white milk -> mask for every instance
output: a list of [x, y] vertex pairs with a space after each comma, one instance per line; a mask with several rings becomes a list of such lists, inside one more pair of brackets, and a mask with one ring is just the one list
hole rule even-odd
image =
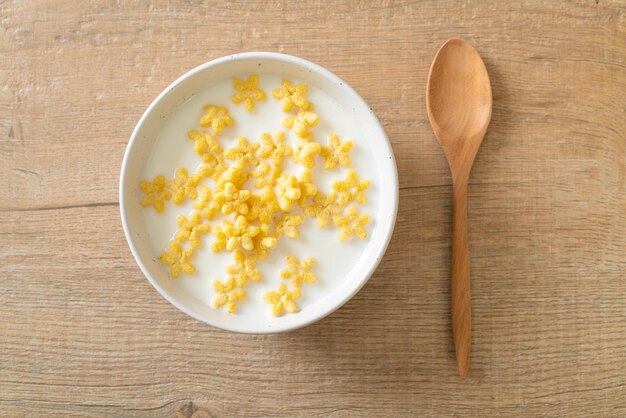
[[[258, 141], [260, 132], [276, 133], [279, 129], [287, 133], [287, 142], [294, 143], [296, 135], [281, 126], [281, 120], [286, 117], [280, 106], [280, 102], [271, 96], [271, 91], [281, 85], [281, 77], [260, 72], [260, 86], [268, 96], [265, 102], [257, 102], [254, 111], [249, 113], [240, 105], [234, 105], [230, 100], [233, 90], [230, 79], [209, 87], [191, 98], [167, 119], [143, 171], [143, 178], [149, 180], [160, 174], [172, 179], [177, 167], [184, 166], [192, 173], [201, 163], [201, 158], [193, 152], [193, 142], [187, 139], [187, 131], [200, 128], [198, 122], [205, 104], [226, 105], [235, 121], [235, 126], [224, 129], [219, 138], [223, 148], [229, 148], [238, 136], [245, 136], [251, 141]], [[247, 316], [270, 315], [270, 308], [262, 299], [262, 293], [275, 289], [280, 282], [287, 282], [278, 276], [287, 255], [294, 255], [301, 259], [310, 256], [315, 257], [316, 265], [313, 270], [317, 278], [316, 284], [302, 284], [302, 297], [296, 302], [302, 310], [324, 297], [340, 284], [357, 262], [368, 241], [355, 238], [343, 243], [338, 240], [338, 229], [330, 222], [324, 229], [318, 228], [314, 218], [305, 217], [297, 240], [281, 237], [269, 257], [257, 265], [263, 277], [260, 282], [250, 282], [245, 289], [249, 297], [238, 304], [237, 315]], [[373, 165], [375, 158], [371, 149], [361, 140], [360, 127], [324, 92], [311, 85], [307, 98], [315, 104], [314, 111], [321, 117], [318, 125], [311, 130], [317, 142], [325, 144], [330, 133], [337, 133], [342, 141], [349, 139], [355, 143], [351, 155], [352, 166], [362, 178], [371, 179], [368, 204], [358, 205], [360, 212], [372, 215], [372, 221], [368, 226], [369, 235], [377, 225], [374, 216], [378, 211], [379, 183]], [[174, 279], [181, 288], [212, 309], [210, 301], [214, 294], [211, 285], [212, 279], [226, 279], [225, 267], [232, 262], [232, 255], [226, 251], [215, 253], [209, 249], [214, 237], [207, 234], [192, 261], [196, 267], [196, 274]], [[190, 202], [179, 206], [167, 201], [165, 213], [159, 214], [151, 208], [144, 209], [145, 221], [155, 255], [159, 255], [167, 248], [168, 242], [177, 229], [176, 217], [181, 214], [189, 215], [192, 210]], [[346, 168], [339, 166], [329, 171], [323, 169], [323, 159], [318, 156], [314, 172], [314, 181], [320, 190], [328, 193], [331, 181], [345, 177]], [[287, 157], [284, 163], [284, 169], [295, 174], [302, 168]], [[213, 186], [213, 181], [205, 180], [203, 184]], [[226, 218], [220, 215], [218, 221]]]

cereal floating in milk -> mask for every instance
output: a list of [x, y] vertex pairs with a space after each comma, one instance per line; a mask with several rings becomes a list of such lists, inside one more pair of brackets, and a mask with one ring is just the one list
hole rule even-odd
[[302, 195], [298, 179], [293, 175], [282, 174], [277, 181], [277, 200], [279, 208], [283, 211], [287, 212], [291, 211], [294, 206], [300, 199]]
[[298, 137], [307, 140], [312, 140], [312, 134], [309, 129], [316, 126], [319, 120], [319, 116], [317, 114], [310, 111], [301, 111], [294, 115], [290, 116], [282, 120], [282, 125], [286, 128], [292, 129]]
[[370, 188], [370, 181], [359, 179], [358, 174], [353, 170], [348, 170], [344, 180], [333, 182], [331, 188], [337, 192], [337, 202], [341, 207], [352, 201], [356, 201], [358, 203], [363, 204], [367, 202], [366, 190]]
[[156, 211], [160, 213], [165, 210], [164, 202], [170, 200], [172, 196], [171, 191], [166, 188], [165, 179], [163, 175], [158, 175], [152, 182], [146, 181], [140, 181], [140, 188], [144, 194], [141, 200], [141, 204], [145, 207], [149, 206], [153, 206]]
[[280, 271], [281, 278], [290, 280], [293, 287], [300, 288], [304, 282], [310, 284], [315, 283], [316, 279], [315, 275], [310, 271], [315, 263], [314, 259], [311, 257], [306, 258], [301, 262], [294, 256], [287, 256], [287, 267]]
[[233, 253], [234, 263], [226, 266], [226, 272], [234, 277], [238, 286], [243, 288], [247, 284], [249, 280], [256, 281], [260, 280], [261, 276], [256, 267], [256, 255], [245, 255], [241, 250], [237, 250]]
[[258, 87], [259, 77], [258, 75], [250, 75], [245, 81], [238, 78], [233, 79], [233, 86], [236, 90], [231, 99], [234, 104], [238, 104], [243, 103], [244, 108], [250, 113], [255, 107], [255, 101], [263, 101], [266, 99], [266, 95], [264, 91]]
[[293, 158], [295, 162], [300, 164], [307, 168], [313, 168], [314, 166], [316, 156], [320, 155], [322, 148], [320, 144], [315, 142], [311, 142], [304, 140], [299, 140], [295, 143], [293, 154]]
[[318, 191], [312, 198], [312, 203], [304, 208], [304, 213], [308, 216], [316, 218], [317, 224], [320, 228], [324, 227], [328, 224], [329, 218], [341, 210], [337, 200], [337, 192], [333, 191], [327, 195]]
[[215, 238], [211, 249], [216, 252], [225, 249], [231, 253], [240, 247], [251, 252], [254, 248], [253, 238], [259, 234], [260, 230], [259, 226], [249, 224], [245, 216], [238, 215], [234, 224], [226, 220], [220, 225], [214, 226], [213, 231]]
[[[205, 235], [212, 235], [211, 249], [216, 252], [225, 251], [232, 253], [232, 263], [227, 265], [225, 279], [212, 281], [213, 294], [212, 305], [216, 308], [223, 308], [229, 313], [235, 313], [239, 303], [246, 299], [245, 288], [269, 280], [288, 280], [290, 287], [282, 281], [278, 287], [263, 294], [263, 300], [270, 305], [270, 313], [276, 316], [300, 311], [295, 302], [301, 295], [303, 284], [313, 284], [317, 281], [314, 272], [315, 261], [311, 256], [301, 260], [289, 255], [279, 277], [263, 277], [256, 265], [267, 258], [282, 238], [300, 239], [300, 228], [307, 218], [314, 218], [320, 228], [328, 226], [330, 219], [339, 232], [339, 241], [346, 241], [353, 237], [367, 239], [370, 216], [359, 212], [356, 204], [365, 204], [370, 181], [361, 179], [354, 170], [348, 169], [342, 179], [329, 184], [331, 192], [323, 193], [315, 182], [316, 162], [320, 162], [326, 171], [351, 166], [350, 154], [354, 144], [348, 140], [342, 141], [337, 134], [330, 134], [325, 146], [316, 141], [315, 129], [320, 117], [312, 111], [313, 105], [305, 96], [310, 89], [305, 83], [295, 84], [289, 80], [283, 80], [282, 85], [272, 90], [272, 96], [280, 101], [280, 108], [289, 115], [276, 122], [291, 131], [274, 133], [260, 132], [256, 142], [243, 137], [227, 136], [227, 128], [236, 124], [227, 107], [214, 104], [205, 105], [198, 123], [203, 129], [191, 129], [187, 136], [193, 144], [193, 151], [202, 160], [196, 172], [191, 173], [184, 167], [179, 167], [170, 181], [159, 175], [151, 181], [140, 181], [141, 206], [154, 208], [157, 213], [164, 212], [168, 200], [178, 205], [190, 200], [193, 211], [188, 216], [182, 215], [177, 218], [178, 229], [159, 259], [168, 269], [174, 279], [182, 274], [192, 275], [197, 270], [191, 260], [197, 251], [201, 251]], [[259, 85], [259, 75], [251, 75], [246, 79], [234, 79], [232, 102], [251, 112], [258, 106], [269, 106], [273, 104], [259, 104], [267, 98]], [[287, 135], [296, 136], [292, 147], [287, 141]], [[299, 170], [291, 171], [294, 164]]]
[[194, 249], [190, 247], [184, 249], [180, 243], [172, 239], [169, 244], [167, 251], [161, 254], [159, 258], [162, 263], [170, 267], [170, 274], [175, 278], [179, 277], [180, 273], [183, 272], [187, 274], [193, 274], [195, 271], [195, 266], [190, 261], [194, 254]]
[[185, 167], [179, 167], [176, 171], [175, 177], [172, 181], [168, 182], [168, 187], [172, 192], [172, 200], [175, 204], [179, 204], [183, 203], [185, 199], [194, 200], [197, 198], [197, 187], [202, 179], [202, 175], [194, 174], [190, 176]]
[[280, 131], [273, 137], [267, 133], [261, 133], [260, 137], [261, 143], [261, 147], [259, 151], [259, 156], [268, 159], [277, 167], [281, 167], [283, 162], [284, 157], [291, 155], [293, 151], [291, 147], [284, 143], [285, 139], [285, 133]]
[[204, 127], [211, 127], [214, 133], [218, 135], [222, 132], [224, 128], [234, 125], [234, 119], [230, 116], [229, 111], [225, 106], [207, 105], [204, 108], [204, 113], [200, 119], [199, 124]]
[[300, 310], [294, 301], [301, 296], [301, 292], [300, 288], [294, 288], [289, 291], [287, 287], [284, 283], [280, 283], [275, 291], [269, 291], [264, 294], [263, 297], [266, 302], [271, 305], [271, 311], [274, 316], [280, 316], [285, 311], [292, 313], [296, 313]]
[[328, 170], [332, 169], [339, 164], [344, 167], [348, 167], [351, 163], [349, 153], [351, 150], [353, 145], [351, 141], [341, 142], [339, 137], [335, 134], [331, 134], [328, 139], [328, 145], [322, 147], [321, 154], [325, 159], [324, 167]]
[[[281, 170], [270, 163], [264, 160], [253, 172], [251, 176], [255, 178], [255, 186], [258, 188], [262, 188], [268, 186], [272, 187], [276, 185], [277, 181], [281, 174]], [[288, 148], [291, 150], [291, 147]]]
[[224, 155], [227, 159], [235, 161], [240, 161], [255, 166], [259, 164], [259, 161], [256, 155], [260, 144], [256, 142], [250, 143], [247, 138], [243, 137], [238, 137], [235, 144], [232, 148], [227, 149], [224, 153]]
[[303, 110], [309, 110], [311, 106], [304, 95], [308, 92], [308, 85], [303, 83], [301, 84], [295, 85], [289, 80], [282, 80], [282, 86], [273, 90], [272, 93], [273, 97], [281, 100], [281, 107], [284, 112], [290, 112], [294, 106], [296, 106]]
[[302, 223], [304, 219], [301, 214], [286, 214], [279, 218], [275, 220], [275, 229], [277, 237], [287, 236], [292, 239], [297, 239], [300, 235], [298, 228], [298, 226]]
[[228, 313], [235, 313], [237, 309], [237, 302], [238, 302], [246, 298], [246, 293], [241, 288], [237, 286], [237, 283], [234, 277], [231, 277], [223, 282], [217, 279], [212, 281], [212, 287], [216, 294], [212, 300], [213, 307], [224, 307]]
[[366, 226], [370, 220], [370, 216], [366, 214], [359, 214], [358, 208], [354, 206], [351, 206], [345, 210], [344, 214], [336, 215], [333, 219], [334, 224], [340, 228], [340, 232], [339, 236], [340, 240], [345, 241], [349, 239], [353, 236], [363, 239], [367, 238], [367, 231]]
[[200, 213], [194, 211], [189, 218], [184, 215], [180, 215], [177, 219], [177, 222], [179, 229], [174, 236], [174, 241], [180, 244], [187, 242], [189, 242], [191, 248], [196, 249], [200, 247], [201, 243], [201, 237], [210, 231], [210, 226], [203, 223]]

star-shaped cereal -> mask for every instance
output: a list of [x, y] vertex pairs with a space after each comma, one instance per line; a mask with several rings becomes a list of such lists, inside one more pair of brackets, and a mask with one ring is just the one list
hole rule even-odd
[[282, 125], [286, 128], [291, 129], [295, 132], [297, 136], [301, 138], [309, 141], [313, 138], [309, 128], [316, 126], [319, 120], [319, 116], [315, 113], [310, 111], [300, 111], [295, 115], [289, 116], [282, 121]]
[[233, 254], [234, 262], [226, 267], [226, 272], [232, 275], [235, 279], [238, 287], [244, 287], [250, 280], [255, 281], [260, 281], [261, 276], [256, 267], [256, 256], [253, 255], [247, 256], [240, 250], [236, 250]]
[[325, 227], [331, 217], [339, 212], [340, 208], [337, 203], [337, 192], [332, 191], [327, 195], [319, 191], [312, 197], [312, 204], [304, 207], [304, 212], [307, 216], [316, 217], [316, 222], [319, 227]]
[[309, 168], [301, 171], [298, 175], [298, 186], [300, 190], [300, 198], [298, 201], [299, 206], [304, 207], [306, 206], [307, 198], [315, 195], [318, 191], [317, 186], [313, 183], [312, 176], [312, 172]]
[[254, 249], [254, 245], [253, 238], [259, 234], [260, 228], [254, 225], [250, 225], [244, 215], [238, 215], [234, 224], [228, 221], [224, 221], [221, 225], [218, 225], [213, 228], [213, 233], [215, 237], [215, 240], [212, 245], [212, 250], [216, 252], [225, 249], [230, 252], [234, 251], [240, 247], [250, 251]]
[[266, 99], [266, 95], [264, 91], [258, 87], [259, 80], [259, 76], [252, 74], [245, 81], [236, 77], [233, 81], [233, 86], [235, 89], [235, 93], [233, 94], [231, 99], [234, 104], [238, 104], [243, 103], [244, 108], [250, 113], [255, 107], [255, 101], [263, 101]]
[[252, 192], [246, 189], [240, 190], [233, 182], [226, 182], [223, 189], [215, 193], [215, 198], [219, 200], [223, 195], [223, 203], [221, 207], [221, 213], [227, 215], [234, 212], [245, 215], [249, 212], [249, 207], [247, 203], [248, 199], [250, 199]]
[[290, 211], [296, 203], [300, 200], [302, 193], [300, 189], [300, 185], [296, 177], [292, 175], [282, 174], [277, 181], [277, 192], [278, 204], [281, 210], [286, 211]]
[[246, 160], [237, 160], [223, 172], [216, 180], [218, 187], [224, 188], [226, 183], [230, 182], [234, 184], [238, 187], [242, 187], [249, 178], [251, 176], [250, 172], [246, 170], [247, 166]]
[[201, 236], [211, 231], [210, 230], [210, 225], [202, 223], [202, 217], [199, 212], [194, 211], [189, 218], [184, 215], [178, 216], [177, 221], [179, 229], [174, 236], [174, 240], [179, 243], [189, 242], [191, 248], [196, 249], [201, 246]]
[[328, 170], [333, 168], [339, 164], [342, 166], [346, 167], [350, 166], [351, 162], [349, 155], [348, 155], [353, 146], [352, 141], [347, 141], [341, 142], [339, 136], [335, 134], [331, 134], [328, 138], [328, 145], [323, 147], [321, 153], [325, 160], [324, 167]]
[[267, 161], [262, 161], [256, 169], [252, 173], [252, 177], [255, 178], [255, 187], [261, 188], [267, 186], [275, 186], [277, 180], [281, 173], [281, 170], [275, 167]]
[[255, 166], [259, 164], [259, 161], [256, 155], [259, 147], [259, 143], [255, 142], [250, 143], [247, 138], [243, 137], [238, 137], [235, 144], [232, 148], [225, 150], [224, 155], [227, 159], [235, 161], [244, 161], [251, 165]]
[[346, 241], [353, 236], [355, 236], [361, 239], [366, 239], [368, 234], [366, 227], [370, 220], [370, 216], [366, 214], [359, 214], [358, 208], [354, 206], [350, 206], [345, 210], [344, 214], [334, 216], [333, 223], [340, 228], [339, 239], [342, 241]]
[[175, 178], [168, 183], [168, 188], [172, 190], [173, 194], [172, 201], [176, 204], [181, 204], [186, 199], [193, 200], [197, 198], [197, 187], [202, 178], [199, 174], [193, 174], [190, 176], [185, 167], [179, 167], [176, 171]]
[[202, 216], [208, 220], [214, 219], [215, 215], [221, 212], [221, 208], [224, 202], [214, 198], [213, 194], [213, 190], [205, 186], [201, 186], [198, 190], [198, 194], [197, 199], [193, 202], [192, 207], [198, 211], [202, 214]]
[[331, 186], [337, 193], [337, 202], [340, 206], [344, 206], [348, 203], [354, 200], [358, 203], [363, 204], [367, 202], [367, 196], [365, 192], [370, 186], [370, 180], [359, 179], [359, 178], [355, 170], [348, 170], [345, 175], [345, 179], [333, 182]]
[[285, 311], [291, 313], [295, 313], [300, 310], [294, 301], [301, 296], [301, 292], [299, 288], [295, 288], [290, 291], [284, 283], [280, 283], [275, 291], [269, 291], [264, 293], [263, 298], [267, 303], [271, 305], [271, 311], [274, 316], [280, 316]]
[[225, 127], [233, 126], [235, 120], [231, 117], [227, 108], [223, 106], [213, 105], [205, 105], [203, 109], [204, 112], [199, 121], [199, 124], [204, 127], [211, 127], [214, 133], [218, 135], [222, 132]]
[[298, 227], [303, 221], [303, 216], [300, 214], [285, 214], [285, 215], [275, 220], [275, 231], [277, 237], [286, 236], [292, 239], [296, 239], [300, 236], [299, 232]]
[[261, 133], [260, 136], [261, 146], [259, 150], [259, 156], [263, 158], [269, 158], [275, 167], [281, 167], [284, 157], [291, 155], [293, 151], [291, 147], [284, 143], [285, 139], [285, 132], [279, 131], [273, 137], [267, 133]]
[[248, 205], [250, 209], [246, 217], [249, 222], [258, 220], [262, 223], [266, 224], [270, 223], [273, 214], [277, 209], [277, 205], [275, 201], [275, 193], [271, 186], [266, 186], [257, 194], [253, 194], [248, 201]]
[[294, 256], [287, 256], [287, 266], [280, 271], [281, 278], [291, 280], [292, 287], [299, 288], [305, 282], [310, 284], [315, 283], [316, 279], [315, 275], [310, 271], [313, 267], [316, 261], [311, 257], [307, 257], [301, 262]]
[[141, 200], [141, 205], [145, 207], [152, 206], [158, 213], [162, 213], [165, 209], [164, 202], [170, 200], [172, 196], [170, 191], [166, 189], [165, 178], [161, 175], [156, 177], [152, 182], [146, 181], [140, 181], [140, 187], [144, 195]]
[[169, 244], [168, 250], [160, 255], [159, 259], [164, 264], [170, 267], [171, 276], [175, 278], [179, 277], [180, 273], [191, 274], [195, 273], [195, 266], [190, 261], [194, 254], [194, 248], [189, 248], [183, 249], [181, 244], [172, 239]]
[[281, 107], [284, 112], [289, 112], [294, 106], [296, 106], [303, 110], [307, 110], [310, 108], [310, 104], [304, 96], [308, 91], [308, 85], [303, 83], [295, 85], [289, 80], [283, 79], [281, 87], [277, 88], [272, 91], [272, 96], [277, 99], [281, 100]]
[[203, 156], [204, 154], [209, 153], [213, 155], [217, 155], [222, 152], [222, 148], [217, 139], [206, 130], [199, 131], [195, 130], [188, 131], [188, 138], [194, 142], [194, 152], [198, 155]]
[[259, 260], [264, 260], [269, 254], [272, 248], [276, 246], [277, 242], [277, 238], [273, 235], [268, 225], [266, 224], [262, 224], [259, 228], [259, 234], [253, 238], [254, 250], [255, 254], [257, 255]]
[[212, 300], [212, 305], [217, 308], [221, 307], [225, 307], [226, 311], [232, 314], [236, 312], [237, 308], [237, 302], [238, 302], [246, 298], [246, 293], [241, 288], [237, 287], [236, 279], [234, 277], [230, 277], [224, 282], [217, 280], [213, 280], [212, 285], [213, 289], [216, 293]]
[[224, 159], [223, 153], [215, 154], [208, 152], [201, 155], [204, 162], [198, 169], [197, 172], [199, 175], [205, 178], [211, 178], [215, 180], [219, 179], [224, 172], [229, 168]]
[[302, 140], [298, 140], [294, 146], [293, 157], [294, 161], [309, 169], [313, 168], [315, 163], [315, 157], [321, 153], [322, 149], [321, 145], [316, 142], [310, 142]]

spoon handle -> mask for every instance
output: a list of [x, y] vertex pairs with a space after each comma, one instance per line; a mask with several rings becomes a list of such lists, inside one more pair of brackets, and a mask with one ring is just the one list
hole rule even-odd
[[470, 272], [467, 223], [467, 212], [468, 204], [467, 195], [468, 187], [467, 180], [454, 182], [454, 202], [452, 228], [452, 255], [451, 278], [451, 307], [453, 334], [455, 344], [456, 358], [460, 376], [464, 379], [468, 372], [471, 343], [471, 308], [470, 285]]

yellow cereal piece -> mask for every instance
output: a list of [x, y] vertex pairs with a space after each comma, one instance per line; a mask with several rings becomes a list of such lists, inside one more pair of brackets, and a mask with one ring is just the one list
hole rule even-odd
[[328, 170], [333, 168], [339, 164], [342, 166], [347, 167], [352, 163], [348, 154], [351, 150], [353, 146], [352, 142], [350, 141], [341, 142], [339, 136], [335, 134], [331, 134], [328, 139], [328, 145], [323, 147], [321, 153], [325, 160], [324, 168]]
[[292, 175], [282, 174], [277, 181], [277, 192], [278, 204], [281, 210], [286, 211], [290, 211], [293, 207], [300, 199], [302, 195], [298, 179]]
[[315, 160], [315, 156], [320, 155], [322, 150], [322, 148], [320, 144], [316, 142], [311, 142], [300, 140], [294, 145], [293, 157], [294, 161], [300, 164], [305, 167], [310, 169], [314, 167]]
[[179, 167], [176, 171], [175, 178], [167, 184], [172, 191], [173, 195], [172, 201], [176, 204], [181, 204], [186, 199], [193, 200], [197, 198], [197, 187], [202, 178], [199, 174], [194, 174], [190, 176], [185, 167]]
[[228, 313], [232, 314], [236, 312], [237, 308], [237, 302], [238, 302], [246, 298], [246, 294], [244, 290], [238, 287], [235, 277], [230, 277], [225, 282], [215, 279], [212, 283], [212, 287], [216, 294], [212, 300], [212, 305], [217, 308], [224, 307]]
[[202, 156], [208, 153], [214, 155], [219, 155], [222, 151], [221, 145], [220, 145], [218, 140], [206, 130], [199, 131], [195, 130], [188, 131], [188, 138], [194, 142], [194, 152], [198, 155]]
[[262, 161], [256, 169], [251, 174], [254, 179], [255, 177], [255, 187], [260, 188], [267, 186], [275, 186], [277, 180], [281, 173], [281, 170], [275, 167], [267, 161]]
[[337, 193], [337, 202], [341, 207], [352, 201], [356, 201], [358, 203], [363, 204], [367, 202], [367, 196], [365, 192], [370, 186], [370, 181], [368, 180], [359, 179], [359, 178], [355, 170], [348, 170], [343, 180], [333, 182], [331, 186]]
[[299, 288], [305, 282], [310, 284], [315, 283], [316, 279], [315, 275], [310, 271], [313, 267], [316, 261], [311, 257], [306, 258], [301, 262], [294, 256], [288, 256], [286, 260], [288, 265], [280, 271], [281, 278], [291, 280], [292, 287]]
[[253, 194], [248, 201], [248, 204], [250, 209], [246, 217], [249, 222], [257, 220], [265, 224], [269, 224], [275, 211], [278, 209], [273, 188], [269, 186], [265, 186], [260, 192], [260, 194]]
[[221, 251], [226, 249], [227, 243], [233, 228], [232, 223], [228, 221], [224, 221], [221, 225], [217, 225], [212, 227], [211, 231], [215, 238], [215, 239], [211, 246], [212, 251], [217, 252]]
[[240, 190], [233, 182], [228, 182], [224, 184], [224, 189], [217, 192], [215, 197], [220, 200], [223, 195], [223, 203], [221, 206], [221, 213], [227, 215], [236, 211], [239, 214], [246, 215], [249, 211], [249, 207], [247, 203], [253, 193], [249, 190]]
[[222, 132], [224, 128], [234, 125], [234, 119], [231, 117], [227, 108], [223, 106], [211, 105], [207, 105], [203, 107], [204, 112], [199, 121], [199, 124], [204, 127], [211, 127], [214, 133], [218, 135]]
[[298, 186], [300, 190], [301, 197], [298, 201], [299, 206], [304, 207], [306, 204], [307, 198], [313, 196], [317, 193], [318, 189], [312, 181], [312, 172], [309, 168], [301, 171], [298, 175]]
[[301, 295], [300, 288], [295, 288], [290, 291], [284, 283], [280, 283], [275, 291], [269, 291], [264, 293], [263, 298], [267, 303], [271, 305], [271, 311], [274, 316], [280, 316], [285, 311], [291, 313], [295, 313], [300, 310], [294, 301], [298, 299]]
[[217, 139], [207, 131], [202, 131], [192, 130], [188, 132], [188, 138], [194, 142], [194, 152], [198, 155], [202, 157], [204, 163], [198, 171], [198, 174], [206, 178], [215, 178], [225, 171], [227, 167], [224, 160], [222, 147]]
[[198, 211], [202, 216], [208, 220], [212, 220], [217, 214], [221, 212], [221, 208], [223, 204], [223, 201], [219, 199], [215, 199], [212, 190], [206, 186], [201, 186], [198, 190], [198, 194], [197, 199], [193, 202], [192, 207]]
[[293, 150], [289, 145], [284, 143], [285, 139], [285, 132], [280, 131], [273, 137], [267, 133], [261, 133], [260, 136], [261, 146], [259, 150], [259, 156], [263, 158], [269, 158], [275, 167], [281, 167], [284, 157], [292, 155]]
[[303, 221], [303, 216], [300, 214], [286, 214], [275, 221], [275, 231], [277, 237], [286, 236], [292, 239], [296, 239], [300, 236], [299, 232], [298, 227]]
[[221, 225], [215, 226], [212, 231], [215, 237], [215, 240], [212, 246], [212, 250], [217, 252], [225, 249], [230, 252], [234, 251], [240, 247], [250, 251], [255, 248], [253, 238], [259, 234], [260, 228], [254, 225], [250, 225], [244, 215], [238, 215], [234, 224], [228, 221], [224, 221]]
[[259, 143], [255, 142], [250, 143], [247, 138], [243, 137], [239, 137], [236, 141], [235, 146], [225, 151], [224, 155], [227, 159], [235, 161], [244, 161], [249, 164], [255, 166], [259, 164], [259, 161], [256, 155], [259, 147]]
[[345, 210], [344, 214], [334, 216], [333, 223], [340, 228], [339, 239], [344, 242], [354, 236], [361, 239], [366, 239], [368, 234], [366, 227], [370, 220], [370, 216], [366, 214], [359, 214], [358, 208], [354, 206], [350, 206]]
[[159, 213], [161, 213], [165, 210], [164, 201], [170, 200], [172, 196], [170, 191], [166, 189], [165, 177], [159, 174], [152, 182], [146, 181], [140, 181], [140, 188], [144, 194], [140, 201], [142, 206], [146, 207], [151, 206]]
[[161, 254], [159, 258], [162, 263], [170, 267], [170, 273], [172, 277], [177, 278], [179, 277], [180, 273], [191, 274], [195, 273], [195, 267], [189, 260], [194, 256], [194, 248], [189, 248], [183, 249], [182, 245], [173, 239], [169, 244], [167, 251]]
[[233, 253], [234, 263], [226, 266], [226, 272], [236, 278], [235, 279], [238, 287], [242, 288], [250, 281], [259, 281], [261, 278], [260, 272], [256, 269], [256, 261], [257, 259], [255, 255], [246, 256], [241, 250], [237, 250]]
[[238, 104], [243, 103], [244, 108], [250, 113], [255, 107], [255, 101], [263, 101], [266, 99], [266, 95], [264, 91], [258, 87], [259, 80], [259, 76], [252, 74], [245, 81], [236, 77], [233, 81], [233, 86], [235, 89], [235, 93], [233, 94], [231, 99], [234, 104]]
[[259, 260], [264, 260], [269, 254], [272, 248], [276, 246], [277, 242], [277, 238], [273, 235], [268, 225], [266, 224], [262, 224], [259, 228], [259, 234], [253, 239], [254, 247], [254, 251], [257, 256]]
[[307, 110], [310, 108], [310, 104], [304, 96], [308, 92], [309, 88], [307, 84], [303, 83], [295, 85], [289, 80], [283, 79], [281, 87], [277, 88], [272, 91], [272, 96], [277, 99], [281, 100], [281, 107], [284, 112], [289, 112], [294, 106], [296, 106], [303, 110]]
[[222, 153], [215, 155], [210, 153], [206, 153], [202, 155], [202, 157], [204, 162], [199, 168], [197, 172], [199, 175], [205, 178], [211, 178], [215, 180], [219, 179], [222, 175], [228, 168]]
[[304, 214], [311, 217], [316, 217], [316, 222], [319, 227], [325, 227], [328, 223], [330, 217], [336, 214], [341, 210], [337, 203], [337, 192], [332, 191], [327, 195], [319, 191], [312, 197], [312, 204], [304, 207]]
[[174, 240], [179, 243], [189, 242], [191, 248], [196, 249], [201, 246], [201, 236], [209, 232], [210, 232], [210, 225], [202, 223], [202, 217], [199, 212], [193, 211], [189, 218], [181, 214], [177, 219], [177, 222], [179, 229], [174, 236]]
[[242, 187], [244, 183], [248, 180], [251, 175], [246, 169], [248, 164], [246, 160], [242, 159], [236, 161], [221, 174], [216, 180], [217, 185], [221, 188], [225, 187], [226, 183], [233, 183], [238, 187]]
[[308, 140], [312, 140], [312, 135], [309, 129], [317, 125], [319, 120], [319, 116], [315, 113], [310, 111], [300, 111], [295, 115], [289, 116], [282, 121], [282, 125], [286, 128], [291, 129], [295, 132], [297, 136], [303, 139]]

